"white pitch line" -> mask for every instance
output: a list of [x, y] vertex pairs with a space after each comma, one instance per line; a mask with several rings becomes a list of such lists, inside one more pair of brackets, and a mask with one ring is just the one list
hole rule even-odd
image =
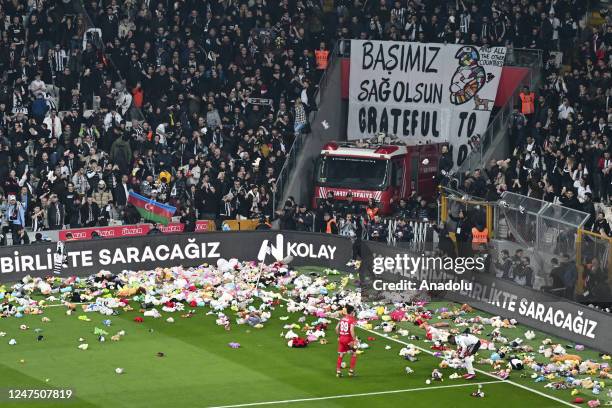
[[[49, 305], [45, 305], [42, 307], [46, 308], [50, 307], [54, 307], [67, 306], [64, 304], [53, 304]], [[77, 303], [72, 303], [70, 304], [77, 305], [82, 305], [89, 304], [89, 302], [75, 302]]]
[[[506, 379], [504, 382], [511, 384], [515, 386], [544, 397], [555, 401], [566, 406], [575, 407], [575, 405], [569, 402], [534, 389], [528, 387], [519, 383]], [[398, 339], [392, 338], [382, 333], [372, 330], [364, 328], [360, 326], [355, 326], [359, 329], [379, 336], [391, 341], [408, 346], [410, 343], [405, 342]], [[476, 371], [485, 375], [492, 378], [496, 379], [501, 380], [500, 378], [488, 372], [475, 368], [475, 372]], [[434, 356], [435, 353], [431, 351], [421, 347], [414, 345], [414, 347], [430, 355]], [[283, 301], [287, 302], [289, 299], [281, 298]], [[334, 320], [340, 320], [335, 318]]]
[[392, 394], [401, 393], [432, 390], [439, 389], [472, 386], [496, 383], [504, 384], [499, 378], [497, 381], [492, 381], [473, 383], [468, 383], [417, 388], [404, 389], [383, 391], [362, 393], [337, 395], [321, 397], [316, 397], [296, 399], [284, 400], [268, 401], [249, 403], [237, 404], [233, 405], [213, 406], [207, 408], [234, 408], [255, 406], [270, 405], [304, 402], [309, 402], [335, 399], [359, 397], [378, 395]]
[[[504, 380], [502, 381], [547, 398], [555, 401], [566, 406], [575, 407], [575, 404], [568, 402], [556, 397], [552, 396], [540, 391], [533, 389], [519, 383], [509, 380]], [[359, 329], [378, 335], [391, 341], [406, 345], [409, 345], [409, 343], [396, 339], [389, 337], [386, 335], [373, 330], [366, 329], [362, 327], [357, 326]], [[496, 379], [501, 380], [500, 378], [488, 372], [475, 368], [475, 371]], [[431, 355], [435, 355], [435, 353], [429, 350], [420, 347], [416, 345], [413, 346], [418, 349]]]

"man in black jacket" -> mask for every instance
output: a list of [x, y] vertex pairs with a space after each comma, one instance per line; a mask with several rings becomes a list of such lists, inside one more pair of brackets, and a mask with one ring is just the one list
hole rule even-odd
[[354, 201], [352, 192], [349, 191], [346, 196], [347, 198], [346, 200], [339, 209], [343, 217], [346, 217], [347, 214], [353, 214], [357, 218], [364, 214], [364, 210], [362, 205]]
[[576, 196], [575, 195], [574, 190], [570, 188], [569, 187], [566, 191], [564, 196], [562, 196], [560, 200], [562, 205], [569, 208], [576, 210], [581, 210], [581, 206]]
[[184, 232], [194, 232], [196, 228], [196, 221], [197, 221], [194, 210], [191, 207], [187, 206], [182, 211], [182, 215], [180, 219], [180, 222], [184, 224], [185, 226]]
[[382, 220], [379, 215], [375, 215], [374, 219], [368, 226], [368, 235], [372, 241], [383, 242], [387, 241], [388, 232], [386, 224]]
[[447, 179], [447, 175], [452, 169], [454, 165], [453, 159], [451, 154], [448, 149], [448, 146], [444, 145], [441, 149], [441, 155], [438, 162], [438, 180], [439, 184], [447, 184], [443, 181]]
[[121, 178], [121, 182], [116, 186], [113, 192], [113, 197], [115, 202], [120, 209], [124, 207], [127, 203], [127, 201], [129, 194], [128, 176], [125, 173]]
[[[214, 219], [218, 217], [221, 202], [222, 192], [210, 182], [205, 176], [197, 195], [196, 201], [199, 212], [199, 219]], [[232, 211], [231, 204], [228, 207], [228, 200], [223, 201], [225, 214], [229, 217]], [[229, 209], [230, 214], [227, 213]]]
[[478, 196], [479, 197], [484, 197], [486, 194], [487, 190], [486, 181], [484, 177], [483, 177], [480, 169], [476, 169], [474, 172], [473, 177], [474, 180], [472, 186], [473, 191], [474, 195]]
[[550, 287], [543, 287], [542, 289], [546, 291], [550, 292], [554, 294], [561, 295], [565, 292], [565, 288], [563, 280], [563, 276], [565, 272], [565, 268], [560, 265], [558, 258], [552, 258], [550, 262], [552, 267], [550, 272], [550, 276], [552, 281]]
[[585, 266], [585, 276], [584, 291], [580, 300], [585, 302], [604, 303], [612, 302], [612, 295], [608, 281], [607, 273], [601, 266], [599, 259], [593, 257], [590, 267]]
[[97, 225], [100, 214], [100, 210], [98, 204], [94, 201], [91, 196], [86, 198], [86, 202], [81, 206], [80, 210], [81, 224], [86, 227], [93, 227]]
[[295, 210], [293, 206], [293, 202], [290, 200], [286, 200], [285, 204], [283, 209], [276, 212], [279, 217], [280, 221], [280, 230], [296, 230], [296, 223], [294, 218]]
[[296, 226], [296, 230], [301, 231], [313, 231], [313, 224], [314, 218], [312, 213], [308, 210], [304, 204], [300, 204], [293, 218]]
[[29, 237], [26, 231], [23, 227], [18, 227], [16, 233], [13, 237], [13, 245], [26, 245], [30, 243]]
[[50, 198], [50, 202], [47, 210], [48, 224], [50, 230], [58, 230], [63, 228], [65, 217], [65, 208], [63, 204], [59, 202], [57, 194], [52, 194]]
[[463, 257], [467, 257], [471, 256], [472, 251], [471, 242], [471, 230], [472, 226], [470, 220], [466, 216], [463, 210], [460, 210], [456, 217], [449, 213], [450, 218], [456, 223], [455, 232], [454, 230], [457, 244], [458, 252], [458, 256]]

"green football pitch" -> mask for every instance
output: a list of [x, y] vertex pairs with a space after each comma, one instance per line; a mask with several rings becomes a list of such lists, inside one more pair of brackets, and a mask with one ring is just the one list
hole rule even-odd
[[[208, 308], [198, 308], [191, 318], [182, 318], [179, 313], [162, 313], [162, 319], [144, 318], [143, 324], [132, 321], [140, 314], [137, 310], [110, 317], [112, 325], [106, 328], [101, 322], [108, 318], [96, 313], [87, 314], [91, 321], [78, 320], [79, 312], [67, 317], [64, 307], [48, 307], [43, 315], [1, 319], [0, 332], [7, 332], [0, 340], [0, 407], [203, 407], [285, 406], [294, 408], [309, 407], [380, 407], [399, 406], [422, 407], [557, 407], [571, 404], [570, 392], [550, 390], [530, 378], [513, 373], [509, 380], [503, 381], [485, 373], [490, 367], [481, 366], [475, 380], [447, 379], [454, 370], [444, 369], [445, 381], [425, 383], [440, 361], [428, 352], [430, 344], [402, 337], [390, 338], [381, 333], [359, 329], [357, 334], [371, 346], [359, 356], [356, 377], [335, 378], [336, 343], [332, 325], [327, 331], [329, 344], [313, 343], [302, 349], [289, 348], [282, 335], [284, 324], [296, 322], [300, 315], [289, 315], [281, 304], [272, 314], [272, 318], [261, 329], [234, 324], [229, 332], [215, 323], [216, 315], [206, 315]], [[9, 400], [9, 389], [64, 389], [74, 390], [72, 399], [55, 401]], [[404, 343], [413, 343], [424, 349], [417, 362], [408, 362], [397, 355]], [[99, 342], [93, 331], [96, 326], [109, 332], [105, 342]], [[504, 331], [509, 338], [523, 334], [525, 327]], [[119, 341], [110, 341], [110, 336], [122, 329], [127, 333]], [[486, 397], [476, 398], [469, 395], [476, 390], [480, 383]], [[86, 351], [78, 349], [80, 337], [90, 346]], [[407, 327], [412, 334], [423, 335], [422, 331], [412, 325]], [[548, 335], [537, 333], [534, 345]], [[232, 341], [242, 346], [236, 350], [227, 345]], [[583, 355], [596, 358], [596, 353], [586, 351]], [[165, 322], [168, 316], [174, 316], [175, 323]], [[8, 345], [10, 338], [15, 338], [18, 344]], [[41, 322], [41, 316], [49, 317], [50, 322]], [[406, 375], [407, 365], [415, 371]], [[116, 374], [116, 368], [122, 368], [124, 373]], [[19, 329], [22, 324], [29, 326], [27, 330]], [[291, 317], [287, 320], [279, 320], [286, 315]]]

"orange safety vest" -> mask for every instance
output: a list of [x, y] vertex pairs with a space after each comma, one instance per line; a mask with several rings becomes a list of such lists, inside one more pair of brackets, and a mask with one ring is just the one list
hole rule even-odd
[[370, 220], [373, 220], [374, 218], [377, 214], [379, 210], [377, 207], [372, 208], [368, 207], [366, 210], [367, 215]]
[[483, 231], [479, 231], [476, 227], [473, 227], [471, 231], [472, 233], [472, 245], [473, 249], [477, 249], [479, 248], [481, 244], [486, 244], [488, 241], [488, 231], [486, 227]]
[[329, 50], [315, 50], [315, 52], [316, 68], [319, 70], [323, 70], [327, 69], [328, 65]]
[[326, 229], [326, 233], [332, 234], [332, 224], [336, 224], [336, 222], [332, 219], [331, 219], [327, 221]]
[[520, 98], [522, 103], [521, 106], [521, 112], [524, 114], [530, 114], [534, 113], [535, 94], [531, 91], [528, 95], [522, 92], [519, 95]]
[[144, 93], [142, 89], [143, 88], [135, 88], [132, 90], [133, 102], [133, 103], [135, 107], [140, 109], [142, 107], [144, 99]]

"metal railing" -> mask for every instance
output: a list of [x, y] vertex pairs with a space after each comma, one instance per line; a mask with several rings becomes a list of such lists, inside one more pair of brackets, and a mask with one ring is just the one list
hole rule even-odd
[[[273, 197], [273, 208], [277, 209], [281, 203], [283, 197], [292, 171], [297, 164], [300, 153], [305, 142], [306, 134], [301, 133], [296, 135], [293, 143], [282, 167], [276, 182]], [[330, 76], [329, 72], [335, 62], [337, 55], [338, 44], [336, 44], [329, 54], [327, 69], [323, 73], [319, 81], [317, 93], [315, 96], [315, 104], [318, 107], [325, 93], [326, 88], [328, 84]], [[316, 123], [319, 112], [318, 109], [310, 113], [308, 120], [308, 124]]]
[[[411, 239], [407, 240], [398, 239], [396, 234], [399, 218], [395, 217], [382, 218], [382, 221], [386, 227], [386, 235], [384, 238], [384, 242], [391, 246], [401, 246], [415, 250], [428, 250], [432, 248], [432, 244], [438, 241], [437, 234], [429, 221], [424, 221], [420, 219], [408, 218], [402, 219], [410, 226], [413, 235]], [[376, 238], [370, 236], [370, 232], [368, 227], [370, 222], [366, 215], [354, 217], [355, 223], [362, 232], [358, 238], [361, 240], [375, 240], [381, 242]], [[307, 217], [311, 217], [311, 227], [304, 230], [308, 232], [319, 232], [319, 220], [316, 213], [312, 213], [308, 213]], [[338, 234], [355, 238], [357, 237], [343, 234], [344, 218], [341, 217], [337, 219]]]
[[276, 182], [272, 197], [274, 209], [278, 209], [279, 206], [282, 206], [282, 200], [286, 187], [286, 185], [289, 181], [291, 171], [297, 166], [298, 159], [307, 135], [301, 133], [296, 135], [290, 150], [286, 157]]

